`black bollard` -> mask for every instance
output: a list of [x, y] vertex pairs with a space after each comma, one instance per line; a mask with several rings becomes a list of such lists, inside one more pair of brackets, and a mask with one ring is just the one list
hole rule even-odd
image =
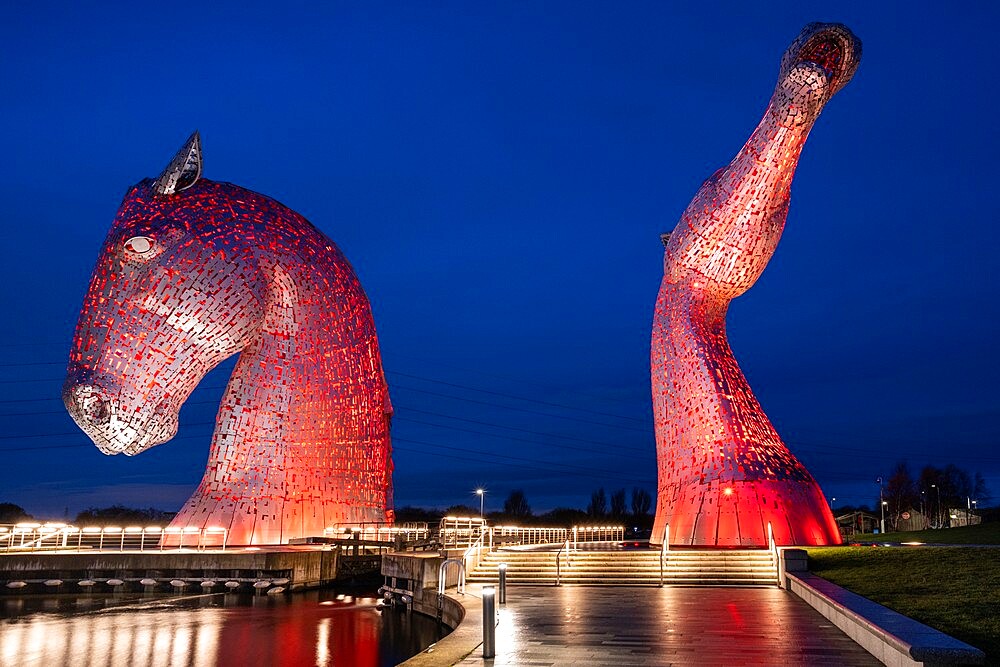
[[500, 604], [506, 604], [506, 577], [507, 563], [500, 563], [498, 566], [499, 579], [498, 602]]
[[483, 659], [490, 659], [495, 657], [495, 620], [496, 618], [494, 588], [490, 586], [487, 586], [482, 588], [483, 612]]

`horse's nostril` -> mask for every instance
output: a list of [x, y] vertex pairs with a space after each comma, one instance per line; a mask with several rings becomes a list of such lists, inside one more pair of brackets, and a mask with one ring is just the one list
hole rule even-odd
[[69, 391], [72, 401], [73, 413], [83, 421], [96, 425], [100, 425], [108, 422], [110, 418], [110, 401], [104, 397], [98, 388], [87, 384], [76, 386]]

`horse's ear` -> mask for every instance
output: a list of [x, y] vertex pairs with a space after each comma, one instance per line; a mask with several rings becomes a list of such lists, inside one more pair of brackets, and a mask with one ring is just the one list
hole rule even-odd
[[166, 195], [174, 194], [190, 187], [196, 183], [202, 172], [202, 151], [199, 132], [195, 131], [176, 155], [156, 181], [153, 187], [156, 193]]

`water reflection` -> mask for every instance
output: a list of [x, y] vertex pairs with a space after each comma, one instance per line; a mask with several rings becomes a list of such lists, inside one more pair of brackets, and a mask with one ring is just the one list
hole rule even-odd
[[318, 591], [287, 596], [257, 596], [222, 593], [179, 598], [151, 598], [142, 594], [106, 596], [90, 595], [0, 597], [0, 666], [80, 666], [103, 665], [212, 667], [218, 665], [302, 665], [378, 667], [400, 663], [441, 637], [436, 623], [428, 617], [389, 610], [377, 612], [374, 597], [341, 594], [331, 591]]

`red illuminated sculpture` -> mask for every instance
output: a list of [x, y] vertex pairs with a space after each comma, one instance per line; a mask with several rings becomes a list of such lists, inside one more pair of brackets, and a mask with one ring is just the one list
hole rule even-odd
[[135, 455], [176, 435], [180, 407], [206, 373], [230, 355], [241, 353], [221, 402], [203, 480], [171, 524], [180, 528], [228, 528], [230, 544], [274, 544], [317, 534], [332, 523], [391, 520], [391, 408], [370, 305], [354, 271], [339, 249], [307, 220], [276, 201], [237, 186], [201, 179], [201, 141], [195, 132], [157, 181], [146, 179], [128, 190], [99, 256], [76, 330], [62, 398], [74, 419], [104, 453]]
[[658, 500], [652, 542], [662, 543], [668, 525], [670, 545], [767, 546], [769, 523], [777, 545], [840, 544], [839, 531], [817, 483], [783, 443], [752, 392], [731, 351], [726, 337], [725, 320], [729, 302], [749, 289], [760, 276], [779, 242], [787, 213], [790, 186], [803, 144], [825, 104], [855, 73], [861, 54], [861, 42], [843, 25], [814, 23], [807, 26], [782, 57], [778, 82], [764, 117], [738, 155], [703, 184], [672, 233], [665, 236], [664, 275], [657, 301], [652, 335], [651, 372], [658, 465]]

